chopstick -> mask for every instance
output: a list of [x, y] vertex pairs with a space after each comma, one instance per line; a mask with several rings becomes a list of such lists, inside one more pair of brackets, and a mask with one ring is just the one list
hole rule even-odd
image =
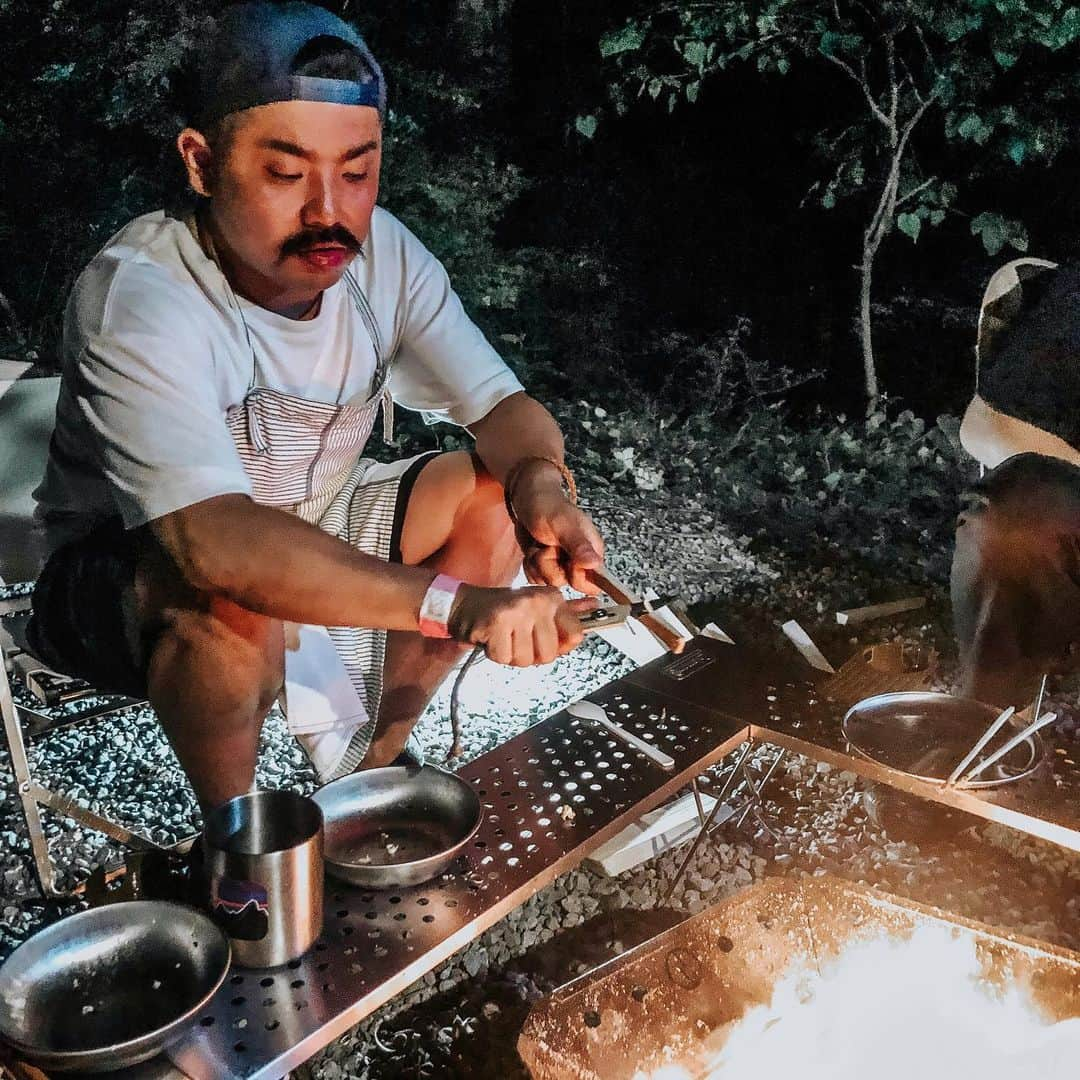
[[964, 758], [960, 762], [949, 776], [945, 784], [946, 788], [953, 785], [992, 738], [1012, 717], [1016, 711], [1015, 706], [1009, 706], [998, 715]]
[[1027, 738], [1056, 720], [1058, 715], [1052, 711], [1040, 719], [1036, 719], [1021, 731], [991, 756], [985, 759], [959, 781], [957, 786], [964, 787], [970, 785], [975, 778], [989, 767], [997, 762]]
[[1037, 721], [1041, 712], [1048, 681], [1048, 674], [1043, 674], [1033, 707], [1031, 722]]

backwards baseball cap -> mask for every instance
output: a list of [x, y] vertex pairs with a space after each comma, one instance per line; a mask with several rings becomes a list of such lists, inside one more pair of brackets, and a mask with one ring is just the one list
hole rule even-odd
[[[258, 0], [230, 7], [215, 19], [208, 39], [198, 44], [191, 121], [198, 126], [208, 126], [235, 112], [276, 102], [296, 100], [370, 106], [386, 115], [386, 89], [382, 71], [360, 35], [342, 19], [322, 7], [296, 0], [280, 3]], [[350, 66], [356, 77], [330, 78], [298, 74], [311, 54], [336, 48], [355, 54], [356, 63]]]

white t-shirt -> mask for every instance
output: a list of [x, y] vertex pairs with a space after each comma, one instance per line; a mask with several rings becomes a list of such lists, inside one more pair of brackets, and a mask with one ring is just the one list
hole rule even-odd
[[[225, 424], [225, 411], [242, 401], [252, 381], [253, 358], [244, 327], [246, 321], [257, 361], [257, 385], [311, 400], [339, 404], [364, 401], [371, 393], [376, 358], [371, 336], [342, 281], [325, 292], [315, 318], [294, 321], [240, 299], [242, 320], [221, 270], [206, 255], [184, 220], [159, 211], [136, 218], [110, 240], [79, 277], [68, 304], [64, 322], [63, 367], [56, 426], [45, 477], [35, 494], [51, 546], [83, 534], [103, 519], [119, 514], [128, 529], [208, 498], [229, 493], [251, 494], [251, 485]], [[467, 427], [522, 386], [465, 312], [441, 264], [396, 217], [376, 207], [363, 255], [353, 261], [352, 271], [369, 301], [384, 349], [393, 357], [389, 387], [396, 403]]]

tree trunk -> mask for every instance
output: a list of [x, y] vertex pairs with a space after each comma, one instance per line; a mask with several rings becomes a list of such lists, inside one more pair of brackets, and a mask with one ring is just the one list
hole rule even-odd
[[867, 407], [868, 415], [875, 410], [880, 396], [872, 340], [871, 291], [873, 262], [877, 247], [868, 238], [864, 240], [860, 279], [861, 283], [860, 308], [860, 338], [862, 349], [865, 386], [868, 400]]

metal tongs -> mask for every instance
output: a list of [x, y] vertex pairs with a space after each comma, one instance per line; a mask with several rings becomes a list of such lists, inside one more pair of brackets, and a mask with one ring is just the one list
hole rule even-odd
[[665, 608], [685, 629], [690, 638], [700, 632], [687, 613], [685, 605], [679, 597], [671, 595], [648, 599], [637, 595], [628, 586], [617, 579], [604, 566], [588, 572], [588, 576], [606, 595], [599, 598], [597, 609], [582, 616], [581, 621], [587, 630], [597, 630], [619, 625], [634, 617], [672, 653], [681, 653], [689, 638], [675, 631], [655, 614]]
[[967, 787], [988, 768], [995, 764], [1037, 732], [1057, 720], [1057, 714], [1052, 712], [1040, 717], [1048, 677], [1044, 674], [1033, 708], [1031, 722], [991, 755], [985, 758], [972, 768], [971, 764], [996, 735], [1012, 718], [1016, 711], [1015, 706], [1009, 706], [994, 719], [972, 748], [958, 764], [945, 782], [945, 786]]

